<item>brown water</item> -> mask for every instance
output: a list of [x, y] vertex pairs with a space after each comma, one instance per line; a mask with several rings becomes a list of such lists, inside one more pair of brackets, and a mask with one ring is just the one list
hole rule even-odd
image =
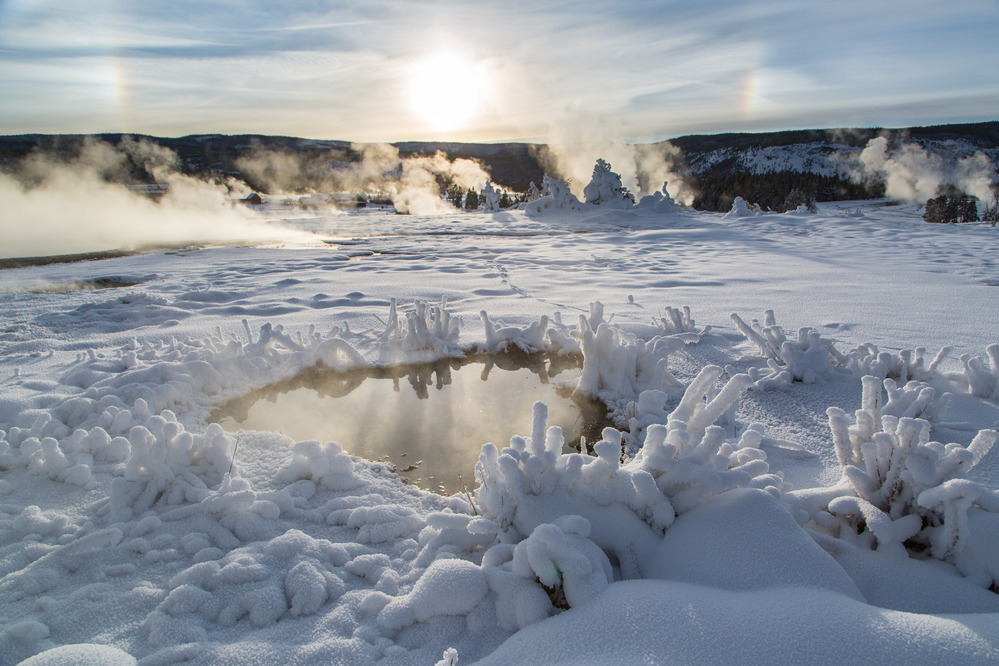
[[321, 367], [311, 368], [288, 380], [234, 400], [216, 411], [211, 418], [232, 433], [240, 429], [278, 431], [298, 441], [311, 439], [340, 442], [349, 454], [390, 463], [405, 481], [427, 489], [450, 494], [475, 487], [474, 469], [482, 444], [492, 442], [502, 449], [514, 435], [530, 436], [534, 401], [544, 401], [549, 407], [548, 424], [562, 426], [567, 450], [578, 449], [581, 435], [594, 442], [608, 422], [602, 402], [576, 403], [570, 396], [580, 372], [578, 359], [549, 359], [541, 355], [477, 356], [471, 359], [337, 373]]

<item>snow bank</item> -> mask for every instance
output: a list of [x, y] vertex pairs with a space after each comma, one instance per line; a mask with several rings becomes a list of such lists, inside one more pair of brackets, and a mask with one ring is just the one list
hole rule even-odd
[[645, 655], [660, 663], [727, 663], [735, 656], [742, 663], [772, 663], [776, 654], [806, 663], [850, 662], [921, 663], [991, 663], [999, 660], [999, 629], [989, 615], [950, 616], [918, 615], [878, 608], [838, 593], [811, 588], [785, 587], [748, 592], [714, 589], [681, 582], [651, 581], [625, 581], [612, 583], [592, 604], [562, 613], [517, 633], [480, 663], [485, 665], [523, 663], [566, 664], [636, 663]]
[[765, 491], [746, 488], [724, 493], [680, 516], [668, 530], [650, 566], [649, 577], [708, 586], [728, 590], [742, 590], [781, 587], [816, 587], [864, 601], [864, 597], [842, 567], [801, 529], [780, 501]]

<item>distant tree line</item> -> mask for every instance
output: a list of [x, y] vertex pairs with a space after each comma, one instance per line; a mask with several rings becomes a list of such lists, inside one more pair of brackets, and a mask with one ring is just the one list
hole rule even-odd
[[[517, 206], [528, 200], [528, 194], [512, 192], [505, 190], [497, 190], [488, 182], [485, 190], [480, 191], [473, 188], [466, 189], [456, 184], [451, 184], [441, 189], [443, 198], [457, 208], [465, 210], [494, 209], [505, 209]], [[490, 205], [491, 196], [487, 196], [487, 192], [495, 192], [495, 201]]]
[[975, 222], [980, 220], [978, 209], [978, 198], [968, 195], [952, 186], [947, 186], [938, 191], [938, 196], [926, 201], [923, 217], [925, 221], [937, 223], [958, 223]]
[[803, 204], [812, 208], [817, 201], [863, 200], [884, 197], [884, 182], [857, 183], [845, 178], [789, 170], [763, 173], [754, 173], [747, 170], [734, 170], [731, 164], [721, 163], [707, 172], [689, 175], [685, 181], [698, 193], [693, 202], [694, 209], [721, 212], [728, 212], [737, 196], [742, 196], [745, 200], [759, 205], [761, 209], [779, 212], [794, 210]]

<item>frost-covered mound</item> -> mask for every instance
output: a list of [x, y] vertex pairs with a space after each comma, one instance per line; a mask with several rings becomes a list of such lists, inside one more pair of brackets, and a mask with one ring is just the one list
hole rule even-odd
[[889, 663], [947, 662], [992, 663], [999, 659], [999, 628], [991, 617], [978, 615], [945, 617], [912, 614], [878, 608], [833, 592], [797, 587], [781, 587], [751, 592], [711, 588], [679, 582], [653, 581], [623, 581], [609, 586], [589, 608], [549, 619], [515, 635], [481, 663], [486, 664], [534, 663], [557, 664], [633, 663], [636, 655], [653, 655], [652, 659], [668, 663], [724, 663], [734, 658], [745, 663], [771, 663], [777, 655], [790, 655], [809, 663], [828, 663], [833, 660], [882, 661]]
[[[999, 542], [994, 343], [999, 333], [978, 305], [987, 294], [984, 228], [923, 229], [898, 210], [871, 209], [861, 218], [829, 211], [809, 219], [808, 234], [781, 216], [663, 215], [640, 204], [626, 211], [589, 210], [535, 218], [520, 210], [446, 220], [359, 214], [306, 222], [339, 232], [322, 248], [197, 248], [114, 259], [115, 274], [134, 276], [135, 292], [50, 293], [36, 283], [98, 278], [111, 269], [101, 262], [0, 271], [0, 535], [0, 662], [117, 659], [124, 663], [471, 663], [561, 663], [653, 660], [696, 662], [839, 659], [987, 663], [999, 661], [995, 555]], [[208, 421], [214, 407], [319, 365], [334, 372], [505, 351], [583, 356], [581, 378], [566, 390], [604, 400], [616, 426], [572, 451], [537, 403], [532, 428], [499, 442], [469, 442], [480, 455], [463, 492], [447, 498], [404, 485], [388, 464], [352, 457], [350, 441], [294, 440], [276, 432], [228, 432]], [[749, 325], [730, 312], [763, 312], [775, 303], [782, 316], [815, 325], [787, 336], [772, 313]], [[959, 271], [921, 273], [949, 246]], [[781, 293], [808, 294], [833, 283], [840, 291], [818, 298], [780, 300]], [[385, 400], [371, 418], [392, 419], [392, 403]]]

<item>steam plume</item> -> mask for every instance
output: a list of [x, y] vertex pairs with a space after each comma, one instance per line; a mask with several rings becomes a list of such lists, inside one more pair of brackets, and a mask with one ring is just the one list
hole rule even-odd
[[464, 189], [482, 189], [491, 176], [477, 163], [466, 159], [449, 160], [442, 151], [430, 156], [401, 157], [397, 148], [387, 144], [354, 144], [350, 150], [360, 154], [360, 160], [353, 159], [345, 153], [333, 152], [323, 156], [259, 150], [237, 160], [237, 166], [250, 180], [270, 193], [299, 194], [309, 192], [346, 192], [390, 196], [399, 212], [423, 215], [444, 214], [455, 211], [452, 206], [441, 200], [440, 188], [454, 185]]
[[[0, 199], [5, 203], [0, 230], [4, 240], [1, 254], [6, 257], [38, 256], [137, 247], [146, 245], [197, 242], [287, 240], [300, 232], [268, 225], [253, 212], [230, 204], [232, 199], [246, 194], [245, 186], [237, 181], [211, 183], [183, 175], [175, 169], [178, 159], [172, 151], [149, 142], [124, 139], [117, 148], [103, 141], [87, 139], [76, 157], [68, 160], [46, 153], [32, 153], [10, 174], [0, 174]], [[136, 169], [142, 169], [168, 188], [158, 202], [125, 187]]]
[[904, 144], [894, 150], [889, 150], [888, 140], [884, 137], [877, 137], [869, 141], [858, 157], [860, 170], [854, 174], [857, 179], [875, 177], [885, 180], [886, 194], [889, 198], [907, 202], [922, 203], [935, 196], [942, 185], [953, 185], [962, 191], [977, 197], [982, 201], [991, 201], [994, 166], [988, 156], [978, 151], [970, 156], [948, 161], [938, 154], [929, 152], [919, 145], [912, 143]]
[[581, 197], [583, 189], [590, 179], [597, 157], [610, 162], [615, 172], [621, 175], [623, 184], [640, 197], [658, 191], [665, 181], [669, 181], [669, 193], [676, 200], [687, 205], [693, 202], [696, 192], [684, 182], [681, 173], [683, 158], [681, 150], [667, 142], [652, 144], [628, 144], [616, 138], [617, 133], [597, 123], [570, 124], [569, 129], [554, 130], [548, 144], [539, 148], [537, 156], [543, 168], [549, 173], [568, 180], [574, 194]]

